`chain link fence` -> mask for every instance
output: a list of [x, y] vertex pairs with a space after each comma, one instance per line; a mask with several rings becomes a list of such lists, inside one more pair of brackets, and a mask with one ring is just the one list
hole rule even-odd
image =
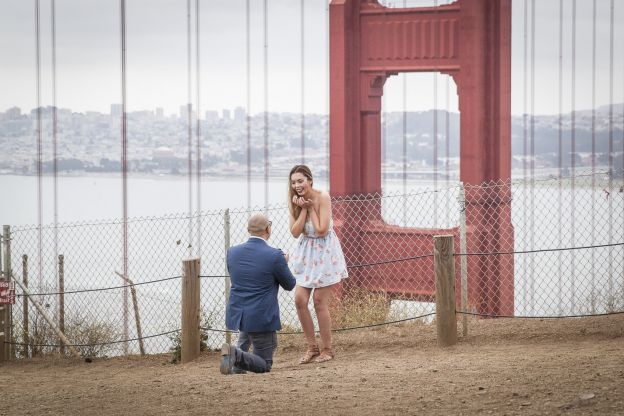
[[[487, 316], [554, 317], [624, 312], [624, 183], [602, 172], [560, 179], [550, 178], [423, 190], [405, 194], [365, 195], [333, 199], [333, 223], [347, 260], [350, 275], [337, 290], [331, 316], [336, 330], [407, 320], [435, 313], [433, 235], [448, 234], [455, 236], [456, 297], [459, 312]], [[27, 283], [32, 299], [41, 303], [56, 326], [63, 319], [65, 335], [86, 355], [116, 355], [139, 352], [139, 336], [135, 309], [139, 314], [144, 348], [147, 353], [167, 352], [179, 342], [182, 260], [191, 257], [201, 257], [201, 295], [202, 323], [209, 347], [215, 347], [225, 340], [225, 310], [228, 279], [225, 263], [226, 247], [244, 242], [248, 237], [246, 221], [253, 212], [265, 212], [273, 222], [270, 244], [291, 253], [298, 241], [289, 234], [288, 209], [285, 205], [151, 218], [135, 218], [127, 221], [127, 255], [124, 259], [124, 225], [120, 220], [62, 224], [55, 227], [12, 227], [9, 239], [13, 278]], [[59, 340], [40, 312], [31, 306], [24, 308], [27, 297], [20, 290], [12, 310], [13, 339], [16, 355], [22, 357], [58, 350]], [[300, 329], [294, 303], [294, 292], [279, 291], [283, 333], [297, 333]], [[133, 304], [130, 288], [136, 291], [137, 308]], [[63, 255], [63, 266], [60, 271], [58, 256]], [[132, 284], [121, 278], [125, 274]]]

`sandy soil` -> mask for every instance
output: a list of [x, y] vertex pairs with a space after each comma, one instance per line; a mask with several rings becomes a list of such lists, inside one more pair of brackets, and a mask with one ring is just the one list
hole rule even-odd
[[15, 362], [0, 367], [0, 383], [3, 387], [0, 415], [82, 414], [131, 414], [262, 415], [285, 414], [293, 415], [326, 414], [355, 415], [400, 414], [430, 414], [559, 415], [624, 415], [624, 314], [606, 317], [557, 320], [472, 320], [469, 325], [470, 333], [454, 347], [442, 349], [436, 346], [435, 327], [415, 324], [338, 334], [334, 338], [337, 355], [333, 362], [300, 366], [295, 364], [304, 344], [300, 337], [283, 336], [272, 373], [223, 376], [218, 371], [219, 355], [208, 352], [195, 362], [183, 365], [169, 365], [169, 356], [130, 357], [93, 360], [92, 364], [76, 359], [49, 358]]

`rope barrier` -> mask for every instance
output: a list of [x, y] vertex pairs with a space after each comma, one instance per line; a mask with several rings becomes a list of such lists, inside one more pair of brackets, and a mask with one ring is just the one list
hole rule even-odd
[[429, 255], [424, 255], [390, 260], [371, 263], [362, 264], [349, 266], [346, 268], [356, 268], [372, 266], [392, 263], [413, 260], [415, 260], [423, 258], [433, 257], [435, 255], [431, 254], [427, 254]]
[[178, 332], [181, 330], [179, 329], [174, 330], [162, 333], [146, 336], [139, 338], [128, 339], [97, 343], [85, 344], [31, 344], [14, 342], [4, 341], [5, 344], [8, 344], [20, 346], [41, 347], [59, 347], [64, 346], [81, 347], [85, 347], [116, 344], [135, 341], [163, 336]]
[[[181, 331], [181, 329], [177, 329], [171, 331], [137, 338], [89, 344], [64, 344], [65, 346], [84, 347], [115, 344], [120, 343], [137, 341], [140, 339], [145, 339], [158, 337], [167, 335]], [[436, 313], [429, 313], [424, 315], [397, 320], [367, 325], [352, 327], [333, 329], [332, 332], [342, 332], [352, 330], [369, 328], [393, 324], [414, 320], [434, 315]], [[30, 344], [6, 341], [3, 343], [8, 344], [21, 346], [42, 347], [61, 347], [61, 344]], [[238, 331], [201, 327], [199, 328], [206, 331], [225, 333], [240, 333]], [[297, 331], [293, 332], [278, 332], [279, 334], [286, 335], [302, 334], [302, 331]], [[320, 331], [314, 331], [318, 333]]]
[[522, 316], [506, 315], [484, 314], [470, 312], [456, 311], [456, 314], [470, 315], [475, 316], [487, 317], [496, 318], [506, 318], [529, 319], [552, 319], [575, 318], [596, 317], [614, 315], [624, 314], [624, 311], [603, 313], [599, 314], [586, 314], [572, 315], [550, 316]]
[[[181, 276], [175, 276], [173, 277], [165, 278], [151, 281], [141, 282], [119, 286], [103, 288], [85, 289], [70, 291], [59, 292], [41, 293], [31, 293], [30, 296], [48, 296], [64, 294], [70, 294], [101, 291], [121, 289], [129, 287], [162, 282], [181, 278]], [[25, 294], [16, 294], [15, 297], [23, 297]]]
[[549, 249], [529, 250], [522, 251], [500, 252], [476, 253], [454, 253], [453, 256], [477, 256], [500, 255], [521, 254], [525, 254], [545, 252], [552, 252], [567, 251], [584, 249], [599, 248], [611, 247], [616, 246], [620, 246], [624, 245], [624, 243], [615, 243], [611, 244], [607, 244], [589, 246], [585, 246], [562, 248]]
[[[353, 330], [370, 328], [388, 325], [405, 322], [422, 318], [430, 316], [435, 314], [435, 312], [430, 313], [414, 317], [411, 317], [398, 320], [379, 323], [359, 326], [342, 328], [332, 329], [331, 332], [343, 332]], [[218, 329], [202, 327], [200, 329], [207, 331], [225, 333], [231, 333], [235, 334], [241, 332], [236, 330]], [[279, 335], [292, 335], [303, 334], [303, 331], [281, 332], [277, 331]], [[320, 331], [315, 331], [315, 333], [320, 333]]]

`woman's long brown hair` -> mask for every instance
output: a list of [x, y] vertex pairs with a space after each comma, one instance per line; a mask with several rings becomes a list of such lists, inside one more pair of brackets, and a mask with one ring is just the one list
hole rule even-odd
[[291, 179], [292, 175], [296, 173], [300, 173], [310, 180], [311, 187], [313, 184], [313, 178], [312, 173], [308, 166], [304, 165], [295, 165], [291, 170], [288, 177], [288, 202], [290, 211], [293, 216], [296, 220], [299, 216], [301, 212], [302, 208], [292, 202], [293, 197], [296, 194], [294, 190], [291, 185]]

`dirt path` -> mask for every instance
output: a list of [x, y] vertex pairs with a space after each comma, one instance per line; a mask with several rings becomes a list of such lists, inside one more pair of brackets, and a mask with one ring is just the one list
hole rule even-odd
[[0, 411], [1, 415], [82, 414], [116, 414], [165, 415], [173, 414], [220, 415], [329, 414], [336, 415], [419, 414], [423, 412], [430, 414], [559, 415], [624, 415], [624, 314], [609, 317], [557, 320], [483, 320], [470, 322], [470, 335], [453, 348], [439, 349], [435, 342], [435, 327], [416, 324], [339, 334], [335, 338], [337, 359], [326, 364], [299, 366], [295, 364], [303, 344], [301, 338], [283, 337], [272, 373], [223, 376], [218, 373], [219, 356], [214, 353], [204, 355], [196, 362], [184, 365], [168, 365], [169, 356], [132, 357], [94, 360], [91, 364], [76, 360], [53, 358], [16, 362], [0, 367], [0, 382], [4, 389]]

